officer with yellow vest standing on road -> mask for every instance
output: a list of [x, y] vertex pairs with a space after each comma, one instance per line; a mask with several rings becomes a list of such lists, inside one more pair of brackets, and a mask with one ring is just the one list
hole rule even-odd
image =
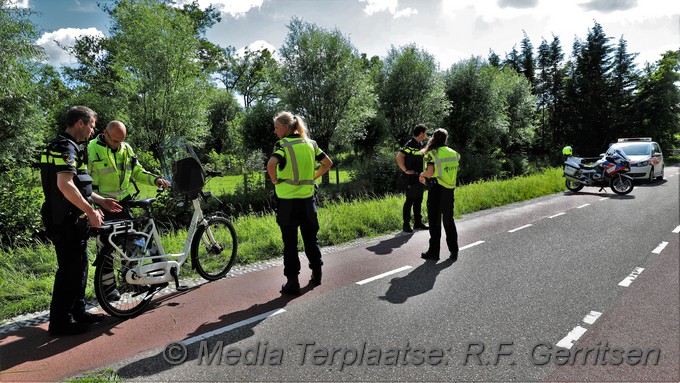
[[[274, 119], [275, 133], [279, 139], [267, 164], [267, 170], [269, 177], [274, 184], [278, 201], [277, 212], [277, 223], [280, 227], [284, 246], [284, 271], [287, 281], [282, 287], [282, 294], [300, 295], [300, 286], [298, 278], [301, 267], [297, 247], [299, 226], [303, 238], [304, 248], [312, 273], [310, 284], [321, 285], [322, 265], [321, 252], [317, 237], [319, 226], [317, 217], [314, 180], [324, 175], [332, 167], [332, 161], [317, 145], [315, 141], [308, 138], [305, 124], [302, 117], [288, 112], [280, 112]], [[321, 166], [315, 171], [316, 162], [320, 162]]]
[[441, 230], [442, 220], [446, 236], [446, 241], [450, 254], [450, 259], [455, 263], [459, 252], [457, 231], [454, 219], [454, 192], [459, 165], [460, 155], [454, 150], [446, 146], [448, 132], [441, 128], [436, 130], [426, 146], [423, 150], [425, 154], [426, 170], [419, 177], [420, 182], [425, 183], [425, 178], [431, 178], [430, 187], [428, 193], [427, 205], [429, 221], [429, 230], [430, 234], [429, 249], [420, 256], [425, 259], [439, 260]]
[[124, 141], [126, 137], [126, 127], [122, 122], [114, 120], [109, 123], [103, 133], [89, 143], [88, 148], [88, 168], [93, 180], [93, 190], [103, 196], [113, 198], [121, 202], [124, 211], [119, 214], [106, 214], [107, 220], [116, 219], [128, 219], [132, 217], [125, 203], [132, 198], [131, 192], [132, 180], [152, 186], [162, 186], [166, 188], [170, 186], [168, 181], [145, 170], [138, 161], [131, 146]]

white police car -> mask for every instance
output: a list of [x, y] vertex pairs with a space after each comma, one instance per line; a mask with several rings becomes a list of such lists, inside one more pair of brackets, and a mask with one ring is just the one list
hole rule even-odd
[[645, 180], [652, 182], [656, 179], [662, 180], [664, 176], [664, 161], [663, 154], [659, 145], [650, 138], [619, 138], [617, 142], [611, 145], [605, 155], [610, 155], [618, 148], [622, 150], [631, 160], [630, 164], [631, 170], [627, 175], [635, 179]]

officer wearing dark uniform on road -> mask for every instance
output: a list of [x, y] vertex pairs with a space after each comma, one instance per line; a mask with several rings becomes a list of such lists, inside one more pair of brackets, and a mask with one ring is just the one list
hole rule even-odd
[[88, 256], [87, 251], [88, 227], [100, 227], [103, 221], [103, 214], [92, 206], [92, 201], [110, 211], [117, 212], [122, 209], [115, 199], [104, 198], [92, 192], [91, 184], [92, 180], [86, 169], [87, 161], [83, 145], [93, 133], [97, 116], [93, 110], [83, 106], [74, 106], [66, 114], [66, 130], [47, 144], [40, 161], [42, 186], [45, 198], [41, 211], [42, 219], [48, 234], [54, 245], [57, 257], [58, 267], [55, 278], [50, 309], [50, 322], [48, 330], [51, 335], [70, 335], [85, 332], [89, 325], [103, 320], [103, 314], [92, 314], [85, 311], [85, 291], [88, 269]]
[[454, 150], [446, 146], [448, 132], [441, 128], [436, 130], [423, 150], [427, 167], [425, 171], [419, 175], [420, 182], [425, 183], [425, 178], [431, 178], [430, 186], [428, 190], [427, 208], [430, 227], [429, 249], [420, 256], [425, 259], [439, 260], [441, 229], [442, 223], [446, 234], [446, 241], [450, 254], [449, 259], [456, 262], [459, 250], [457, 230], [454, 219], [454, 193], [459, 165], [460, 155]]
[[414, 228], [425, 230], [429, 228], [423, 224], [421, 210], [424, 191], [424, 186], [418, 180], [418, 174], [423, 171], [423, 155], [421, 151], [426, 136], [427, 128], [424, 124], [418, 124], [413, 129], [413, 136], [403, 147], [397, 154], [396, 161], [399, 167], [404, 173], [401, 177], [405, 177], [405, 193], [406, 199], [403, 206], [403, 232], [413, 232], [410, 224], [411, 214], [411, 210], [413, 210], [414, 222]]
[[[301, 267], [297, 248], [299, 227], [303, 238], [304, 248], [312, 273], [310, 284], [321, 285], [322, 265], [321, 252], [317, 237], [319, 226], [317, 217], [315, 195], [315, 180], [324, 175], [332, 167], [332, 161], [317, 145], [315, 141], [308, 138], [305, 124], [302, 117], [288, 112], [280, 112], [274, 119], [275, 133], [279, 139], [267, 164], [267, 170], [269, 177], [274, 184], [278, 201], [277, 212], [277, 222], [281, 230], [284, 247], [284, 271], [287, 281], [282, 287], [281, 293], [296, 295], [300, 295], [300, 286], [298, 277]], [[321, 166], [315, 171], [316, 162], [320, 162]]]

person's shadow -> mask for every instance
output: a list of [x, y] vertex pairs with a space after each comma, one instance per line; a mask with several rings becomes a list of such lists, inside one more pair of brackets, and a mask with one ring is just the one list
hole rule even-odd
[[[229, 313], [219, 317], [217, 321], [204, 324], [198, 327], [190, 334], [189, 338], [205, 334], [253, 317], [285, 307], [288, 302], [296, 298], [288, 295], [282, 295], [265, 303], [255, 304], [248, 308], [240, 311]], [[258, 320], [222, 333], [216, 338], [206, 338], [207, 343], [201, 345], [202, 342], [193, 342], [186, 346], [186, 359], [181, 361], [181, 365], [191, 361], [196, 360], [200, 354], [198, 349], [205, 346], [209, 350], [215, 350], [216, 341], [222, 342], [220, 347], [228, 348], [227, 346], [248, 338], [254, 335], [254, 329], [262, 320]], [[123, 379], [130, 379], [151, 376], [173, 368], [177, 364], [171, 364], [164, 353], [168, 351], [167, 348], [160, 353], [133, 362], [117, 370], [117, 374]], [[303, 294], [307, 291], [313, 289], [311, 285], [301, 288]], [[182, 343], [179, 339], [176, 343]]]
[[384, 296], [380, 296], [379, 299], [387, 301], [391, 303], [398, 304], [404, 303], [407, 299], [425, 293], [433, 288], [436, 279], [439, 273], [444, 269], [455, 263], [449, 258], [439, 263], [429, 260], [422, 264], [405, 276], [393, 278], [390, 282], [390, 286]]
[[398, 248], [407, 243], [409, 239], [413, 236], [413, 233], [407, 233], [409, 234], [399, 235], [393, 238], [383, 241], [382, 241], [375, 245], [367, 247], [367, 250], [372, 252], [378, 255], [386, 255], [391, 254], [394, 249]]

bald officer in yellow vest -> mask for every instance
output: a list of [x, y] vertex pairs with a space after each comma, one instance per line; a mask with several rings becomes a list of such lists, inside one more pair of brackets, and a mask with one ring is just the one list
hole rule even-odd
[[[284, 247], [284, 271], [287, 281], [282, 287], [281, 293], [296, 295], [300, 295], [300, 286], [298, 278], [301, 267], [297, 250], [298, 226], [302, 235], [305, 253], [312, 271], [311, 284], [320, 286], [322, 274], [321, 268], [323, 264], [317, 237], [319, 226], [317, 218], [314, 181], [328, 171], [332, 165], [331, 159], [317, 146], [316, 142], [307, 137], [306, 125], [301, 117], [288, 112], [280, 112], [274, 119], [275, 133], [279, 139], [267, 164], [267, 173], [274, 184], [278, 200], [277, 213], [277, 222], [281, 230]], [[316, 161], [321, 163], [319, 169], [315, 170]]]
[[458, 255], [458, 237], [454, 219], [454, 192], [459, 165], [460, 155], [454, 150], [446, 146], [448, 132], [441, 128], [436, 130], [423, 151], [425, 155], [426, 170], [419, 175], [420, 182], [424, 183], [426, 178], [431, 178], [427, 202], [430, 236], [429, 249], [420, 256], [425, 259], [439, 260], [441, 229], [442, 221], [446, 235], [446, 241], [450, 254], [450, 259], [455, 263]]
[[166, 188], [170, 186], [168, 181], [145, 170], [138, 161], [131, 146], [124, 141], [126, 137], [126, 127], [122, 122], [114, 120], [109, 123], [103, 133], [88, 143], [88, 169], [93, 179], [93, 190], [103, 196], [113, 198], [121, 202], [124, 210], [118, 214], [106, 214], [107, 220], [133, 218], [125, 202], [132, 198], [131, 193], [132, 188], [131, 180], [153, 186], [162, 186]]

